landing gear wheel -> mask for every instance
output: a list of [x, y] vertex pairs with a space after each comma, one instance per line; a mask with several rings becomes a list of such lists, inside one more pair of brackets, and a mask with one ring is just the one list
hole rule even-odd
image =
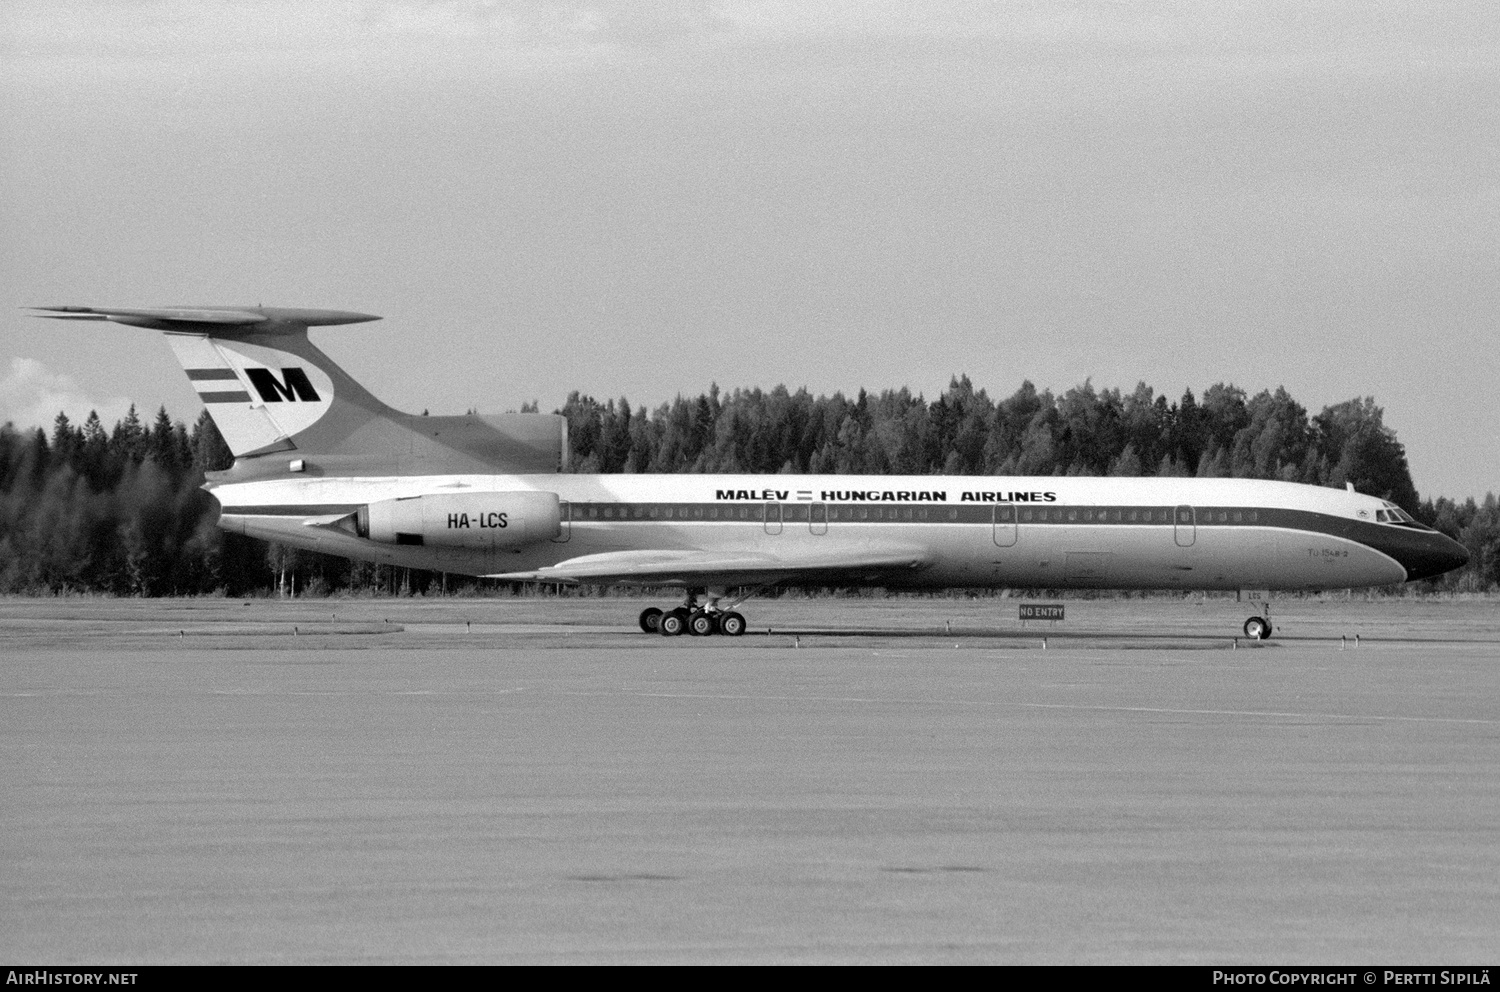
[[659, 633], [659, 626], [663, 611], [658, 608], [652, 607], [645, 610], [640, 614], [639, 623], [641, 630], [646, 633]]
[[720, 616], [718, 622], [719, 632], [727, 636], [740, 636], [745, 632], [746, 626], [745, 618], [736, 612], [727, 612]]
[[687, 611], [676, 609], [662, 614], [659, 619], [658, 630], [664, 636], [679, 636], [685, 632], [687, 621]]
[[1272, 632], [1272, 626], [1268, 618], [1256, 616], [1247, 619], [1243, 627], [1245, 635], [1253, 640], [1261, 640], [1269, 638]]
[[715, 618], [711, 614], [701, 611], [696, 611], [689, 615], [687, 623], [689, 633], [694, 636], [709, 636], [716, 632]]

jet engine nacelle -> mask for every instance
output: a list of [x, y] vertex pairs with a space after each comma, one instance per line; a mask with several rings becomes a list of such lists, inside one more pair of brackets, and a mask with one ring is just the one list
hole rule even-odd
[[478, 549], [514, 547], [556, 538], [561, 530], [560, 496], [553, 492], [466, 492], [423, 495], [372, 502], [358, 511], [356, 525], [359, 536], [384, 543]]

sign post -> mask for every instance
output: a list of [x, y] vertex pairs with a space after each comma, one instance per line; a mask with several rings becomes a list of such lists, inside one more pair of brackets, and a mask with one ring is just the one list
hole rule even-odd
[[1065, 617], [1064, 604], [1019, 604], [1019, 618], [1024, 626], [1026, 621], [1034, 620], [1062, 621]]

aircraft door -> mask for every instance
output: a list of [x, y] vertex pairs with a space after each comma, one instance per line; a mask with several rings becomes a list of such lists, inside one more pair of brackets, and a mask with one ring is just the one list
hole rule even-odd
[[1195, 512], [1192, 506], [1182, 505], [1175, 508], [1174, 515], [1174, 535], [1176, 543], [1179, 547], [1190, 547], [1194, 545], [1196, 537]]
[[558, 535], [552, 539], [553, 543], [567, 543], [570, 538], [571, 503], [562, 500], [559, 505], [560, 517], [560, 529]]
[[828, 517], [826, 504], [821, 502], [813, 502], [810, 507], [809, 521], [810, 531], [813, 535], [821, 535], [826, 534], [828, 527]]
[[996, 546], [1006, 548], [1013, 547], [1017, 541], [1017, 529], [1016, 508], [1012, 505], [1006, 505], [996, 504], [993, 508], [993, 541]]
[[767, 534], [776, 535], [782, 533], [782, 508], [780, 504], [775, 502], [769, 502], [765, 504], [764, 529]]

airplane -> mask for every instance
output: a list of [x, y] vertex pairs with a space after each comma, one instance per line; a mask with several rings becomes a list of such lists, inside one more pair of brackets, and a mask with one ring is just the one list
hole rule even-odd
[[40, 318], [107, 321], [162, 331], [233, 454], [232, 468], [208, 474], [204, 487], [220, 504], [219, 528], [292, 547], [380, 563], [513, 581], [675, 587], [684, 591], [681, 605], [643, 610], [638, 625], [646, 633], [740, 636], [748, 624], [736, 606], [769, 587], [873, 586], [912, 590], [970, 587], [1147, 590], [1236, 590], [1257, 602], [1259, 611], [1242, 625], [1248, 638], [1270, 637], [1270, 591], [1382, 586], [1432, 577], [1464, 565], [1469, 556], [1461, 544], [1419, 523], [1392, 502], [1355, 492], [1286, 482], [1240, 479], [937, 476], [569, 474], [566, 418], [542, 414], [419, 416], [396, 411], [375, 398], [309, 340], [308, 328], [378, 320], [377, 316], [341, 311], [255, 307], [94, 308], [32, 307]]

